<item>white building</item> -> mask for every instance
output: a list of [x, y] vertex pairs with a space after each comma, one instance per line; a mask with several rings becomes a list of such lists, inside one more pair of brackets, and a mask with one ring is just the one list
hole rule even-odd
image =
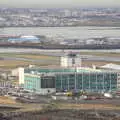
[[24, 68], [20, 67], [18, 68], [17, 68], [11, 71], [13, 72], [12, 73], [11, 72], [12, 76], [14, 76], [18, 77], [19, 83], [20, 84], [24, 84]]
[[34, 43], [40, 43], [40, 38], [39, 38], [35, 36], [31, 36], [33, 35], [29, 36], [22, 36], [18, 38], [10, 38], [9, 37], [8, 42], [15, 43], [27, 42]]
[[99, 67], [103, 69], [116, 70], [120, 70], [120, 65], [115, 64], [111, 63], [109, 64], [107, 64], [103, 66], [101, 66]]
[[67, 55], [61, 57], [60, 62], [61, 66], [64, 67], [81, 67], [81, 59], [79, 55], [74, 53], [71, 53]]

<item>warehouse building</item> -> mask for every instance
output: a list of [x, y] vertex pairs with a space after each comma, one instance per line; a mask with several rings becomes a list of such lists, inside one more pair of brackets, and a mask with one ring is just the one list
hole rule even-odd
[[24, 89], [28, 90], [29, 91], [33, 91], [40, 94], [45, 94], [50, 93], [61, 90], [81, 90], [97, 92], [103, 92], [114, 91], [118, 89], [119, 87], [119, 75], [118, 73], [114, 71], [98, 70], [92, 70], [80, 68], [53, 68], [55, 69], [47, 68], [43, 68], [45, 69], [39, 68], [28, 68], [23, 71], [25, 71], [24, 78]]

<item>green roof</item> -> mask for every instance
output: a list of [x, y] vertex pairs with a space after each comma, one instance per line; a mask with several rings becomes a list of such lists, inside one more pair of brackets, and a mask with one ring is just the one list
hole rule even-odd
[[[73, 68], [27, 68], [26, 70], [25, 68], [25, 73], [31, 73], [31, 71], [39, 73], [47, 73], [51, 72], [55, 73], [60, 72], [92, 72], [94, 71], [90, 71], [92, 70], [87, 69]], [[93, 72], [96, 72], [97, 72], [97, 69], [96, 71]]]
[[96, 72], [97, 73], [106, 72], [104, 73], [109, 72], [115, 72], [115, 71], [101, 70], [100, 69], [98, 70], [94, 69], [96, 70], [88, 68], [41, 68], [35, 67], [37, 68], [25, 68], [24, 72], [27, 73], [33, 73], [31, 72], [36, 73], [63, 73], [61, 72], [67, 73], [71, 72], [84, 73], [89, 73], [87, 72], [95, 73]]

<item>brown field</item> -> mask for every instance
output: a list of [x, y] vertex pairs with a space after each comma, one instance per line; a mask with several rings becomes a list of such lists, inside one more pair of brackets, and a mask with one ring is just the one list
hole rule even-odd
[[45, 59], [52, 59], [50, 60], [54, 59], [52, 60], [58, 59], [58, 57], [46, 55], [38, 54], [25, 54], [21, 53], [20, 55], [20, 53], [16, 54], [17, 53], [13, 54], [15, 53], [0, 53], [0, 57], [5, 57], [3, 56], [12, 57], [25, 58], [36, 59], [34, 60]]
[[8, 97], [4, 96], [0, 96], [0, 104], [17, 104], [16, 101]]
[[80, 52], [81, 55], [90, 55], [101, 56], [105, 56], [116, 57], [120, 57], [120, 53], [112, 52], [107, 53], [103, 52]]
[[[80, 109], [84, 110], [82, 109], [89, 110], [93, 109], [100, 110], [120, 110], [120, 107], [115, 105], [109, 104], [87, 104], [83, 103], [85, 104], [81, 104], [77, 103], [79, 104], [75, 103], [58, 103], [57, 106], [58, 109], [64, 109], [62, 110], [67, 109]], [[24, 112], [27, 111], [38, 111], [44, 109], [43, 106], [47, 106], [47, 104], [38, 104], [40, 105], [36, 104], [28, 104], [24, 103], [26, 104], [20, 104], [25, 107], [22, 108], [17, 110], [18, 111]]]
[[82, 66], [85, 67], [92, 67], [92, 65], [95, 65], [99, 67], [99, 66], [103, 66], [103, 65], [111, 63], [120, 65], [120, 62], [116, 62], [110, 61], [112, 62], [100, 61], [90, 61], [82, 60]]
[[41, 61], [37, 62], [32, 61], [34, 62], [30, 61], [18, 60], [5, 60], [1, 59], [0, 62], [0, 68], [4, 68], [6, 69], [11, 68], [9, 69], [14, 68], [21, 66], [27, 66], [31, 64], [38, 65], [36, 66], [41, 66], [54, 65], [52, 64], [58, 65], [59, 57], [48, 56], [46, 55], [32, 54], [27, 54], [21, 53], [23, 54], [17, 53], [18, 54], [14, 53], [16, 54], [12, 53], [0, 53], [0, 56], [1, 58], [4, 57], [2, 58], [7, 57], [11, 57], [15, 58], [13, 57], [20, 58], [25, 58], [31, 60], [31, 59], [34, 60], [39, 60]]
[[93, 109], [104, 110], [108, 109], [106, 110], [114, 110], [112, 109], [116, 110], [120, 110], [120, 107], [114, 106], [116, 105], [106, 104], [60, 104], [59, 107], [60, 105], [60, 109]]
[[[28, 66], [29, 64], [33, 64], [39, 66], [55, 65], [59, 65], [59, 57], [50, 56], [46, 55], [38, 54], [33, 54], [27, 53], [29, 54], [24, 53], [26, 54], [22, 53], [0, 53], [0, 57], [5, 57], [3, 56], [12, 57], [25, 58], [27, 59], [40, 60], [39, 62], [34, 62], [19, 60], [2, 60], [1, 58], [0, 63], [0, 68], [4, 68], [6, 69], [11, 68], [9, 69], [14, 68], [15, 68], [19, 66]], [[82, 66], [87, 67], [92, 67], [92, 63], [93, 64], [97, 66], [100, 66], [110, 63], [120, 64], [120, 62], [116, 62], [110, 61], [111, 62], [101, 61], [92, 61], [82, 60]], [[108, 53], [98, 52], [80, 52], [81, 55], [89, 55], [104, 56], [111, 56], [120, 57], [120, 53], [116, 53], [112, 52]]]
[[51, 60], [46, 63], [46, 61], [45, 63], [43, 58], [43, 61], [37, 62], [21, 61], [22, 60], [0, 60], [0, 68], [9, 69], [10, 69], [23, 66], [27, 66], [31, 64], [39, 66], [44, 66], [51, 65], [55, 64], [55, 65], [59, 64], [57, 63], [57, 59], [55, 63], [55, 59], [54, 62]]
[[0, 60], [0, 68], [7, 68], [5, 69], [10, 68], [15, 68], [19, 66], [23, 66], [28, 65], [33, 63], [24, 61], [11, 60]]
[[17, 55], [16, 57], [26, 58], [37, 59], [35, 60], [42, 59], [49, 59], [47, 60], [51, 59], [52, 60], [57, 59], [57, 57], [44, 55], [31, 55], [27, 54], [29, 55]]

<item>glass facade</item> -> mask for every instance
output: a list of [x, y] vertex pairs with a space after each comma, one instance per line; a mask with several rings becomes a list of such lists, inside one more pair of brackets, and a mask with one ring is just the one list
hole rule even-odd
[[[30, 90], [38, 90], [38, 91], [42, 88], [56, 88], [56, 90], [71, 90], [75, 89], [77, 90], [94, 91], [98, 92], [107, 91], [112, 91], [117, 89], [117, 72], [104, 72], [106, 71], [101, 72], [91, 71], [79, 69], [75, 70], [76, 69], [70, 69], [66, 68], [68, 69], [35, 69], [31, 69], [31, 71], [44, 74], [44, 77], [41, 77], [43, 76], [37, 74], [35, 75], [31, 74], [30, 69], [28, 70], [30, 71], [25, 70], [26, 73], [28, 73], [28, 75], [25, 74], [24, 83], [24, 88]], [[54, 74], [52, 75], [54, 76], [48, 76], [46, 75], [50, 73]]]
[[40, 77], [39, 76], [29, 75], [25, 75], [24, 78], [24, 89], [26, 89], [32, 91], [36, 91], [40, 89], [41, 87]]
[[110, 73], [112, 72], [106, 73], [95, 73], [91, 72], [93, 73], [74, 73], [70, 74], [72, 73], [66, 74], [62, 73], [60, 74], [56, 74], [56, 89], [61, 90], [59, 89], [64, 90], [70, 90], [74, 89], [78, 90], [95, 91], [97, 92], [108, 91], [116, 90], [117, 88], [117, 73]]

